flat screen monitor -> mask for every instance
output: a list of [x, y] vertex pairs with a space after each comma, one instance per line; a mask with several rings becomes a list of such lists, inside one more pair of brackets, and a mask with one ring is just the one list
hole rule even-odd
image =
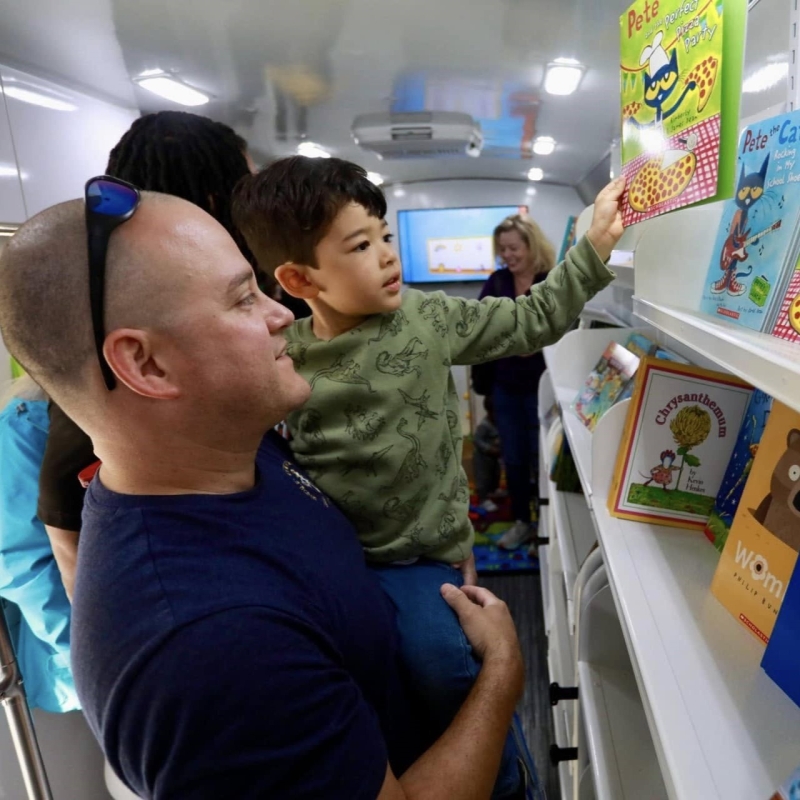
[[410, 210], [398, 210], [398, 227], [399, 249], [405, 283], [435, 283], [485, 280], [496, 268], [492, 236], [495, 227], [509, 215], [527, 214], [527, 206], [478, 207]]

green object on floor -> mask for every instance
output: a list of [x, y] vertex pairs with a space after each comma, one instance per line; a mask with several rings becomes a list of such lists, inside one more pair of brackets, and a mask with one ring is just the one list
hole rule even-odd
[[475, 540], [474, 551], [477, 573], [482, 574], [496, 574], [504, 572], [519, 572], [538, 573], [539, 569], [539, 562], [537, 557], [531, 558], [528, 554], [528, 544], [523, 545], [515, 550], [507, 551], [498, 547], [497, 542], [506, 530], [512, 526], [513, 522], [494, 522], [489, 525], [485, 531], [475, 533]]

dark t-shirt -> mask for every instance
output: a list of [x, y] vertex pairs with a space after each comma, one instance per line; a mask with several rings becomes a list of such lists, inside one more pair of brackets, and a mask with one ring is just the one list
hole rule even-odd
[[187, 800], [221, 798], [376, 798], [384, 779], [388, 759], [400, 774], [426, 745], [412, 728], [413, 705], [400, 671], [392, 609], [365, 561], [351, 524], [291, 461], [271, 435], [263, 441], [257, 460], [258, 475], [254, 489], [233, 495], [127, 496], [110, 492], [95, 478], [87, 493], [73, 609], [72, 656], [76, 685], [88, 721], [116, 772], [141, 796]]
[[[546, 368], [543, 354], [539, 352], [528, 356], [514, 356], [496, 360], [493, 379], [494, 383], [509, 392], [516, 393], [537, 393], [539, 381]], [[513, 274], [506, 268], [495, 271], [487, 280], [480, 293], [480, 300], [487, 296], [496, 297], [508, 297], [514, 299], [516, 295], [514, 285]], [[545, 280], [548, 273], [542, 272], [535, 276], [532, 286]]]
[[81, 517], [85, 492], [78, 478], [79, 473], [96, 460], [90, 438], [57, 406], [51, 402], [48, 408], [50, 427], [39, 479], [39, 496], [36, 514], [44, 524], [72, 531], [79, 531], [81, 527]]

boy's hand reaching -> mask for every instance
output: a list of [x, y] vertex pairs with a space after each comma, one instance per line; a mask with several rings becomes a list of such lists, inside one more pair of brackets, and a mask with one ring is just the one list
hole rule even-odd
[[619, 203], [625, 188], [625, 180], [624, 176], [619, 176], [600, 191], [595, 201], [592, 222], [586, 235], [600, 258], [604, 262], [609, 259], [612, 251], [624, 231]]

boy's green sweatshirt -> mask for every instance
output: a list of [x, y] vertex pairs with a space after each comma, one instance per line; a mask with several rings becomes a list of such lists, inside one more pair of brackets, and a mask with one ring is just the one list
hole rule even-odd
[[397, 312], [372, 316], [357, 327], [326, 342], [315, 338], [310, 319], [301, 319], [287, 330], [288, 351], [297, 369], [312, 385], [310, 401], [288, 417], [295, 457], [319, 487], [327, 493], [355, 525], [369, 561], [387, 563], [421, 556], [454, 564], [469, 557], [474, 535], [468, 516], [469, 490], [462, 464], [462, 437], [458, 397], [449, 367], [478, 363], [506, 356], [529, 354], [557, 341], [572, 324], [588, 300], [615, 278], [601, 261], [585, 236], [543, 282], [533, 286], [528, 297], [468, 300], [408, 289]]

